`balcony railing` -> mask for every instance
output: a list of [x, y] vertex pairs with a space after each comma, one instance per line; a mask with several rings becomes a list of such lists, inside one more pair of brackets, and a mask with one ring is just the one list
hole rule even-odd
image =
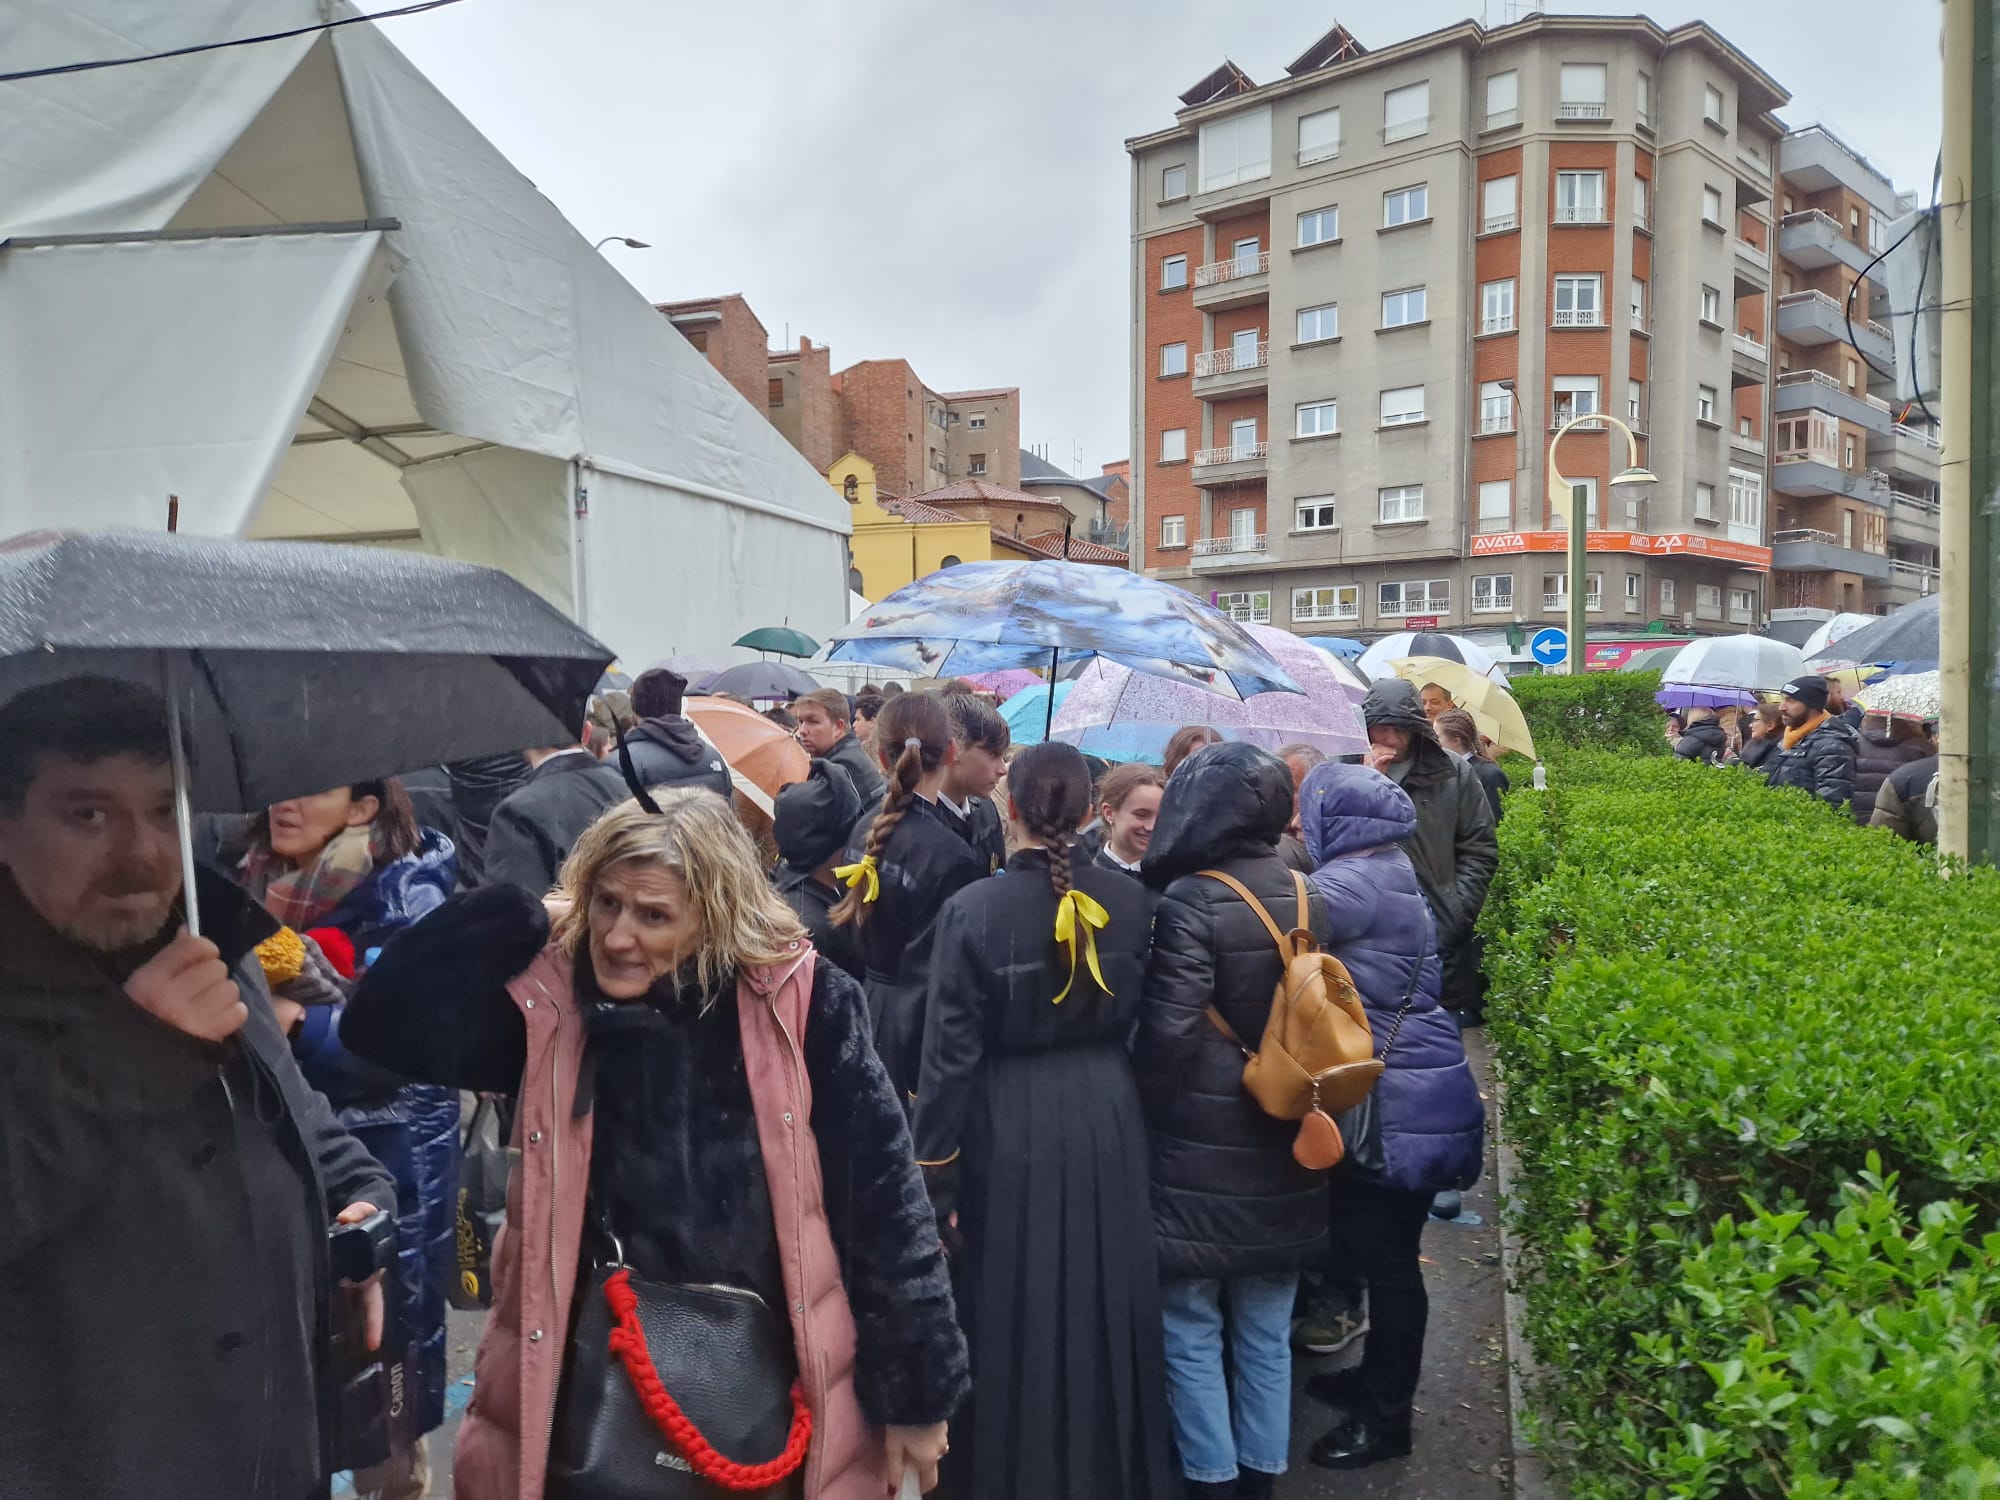
[[1810, 443], [1802, 447], [1790, 447], [1780, 450], [1774, 457], [1774, 463], [1780, 466], [1792, 463], [1811, 462], [1838, 469], [1843, 467], [1841, 456], [1836, 447], [1830, 444]]
[[1913, 494], [1891, 488], [1886, 492], [1893, 505], [1909, 509], [1922, 514], [1935, 517], [1941, 514], [1941, 505], [1937, 499]]
[[[1557, 612], [1566, 611], [1568, 597], [1566, 592], [1549, 592], [1545, 591], [1543, 595], [1543, 608], [1545, 612]], [[1602, 592], [1587, 592], [1585, 600], [1587, 612], [1600, 612], [1602, 608]]]
[[1766, 444], [1763, 438], [1748, 434], [1734, 433], [1731, 437], [1731, 445], [1746, 452], [1762, 455], [1766, 450]]
[[1835, 533], [1811, 528], [1789, 528], [1773, 532], [1772, 539], [1774, 546], [1797, 543], [1813, 543], [1834, 547], [1844, 546], [1841, 540]]
[[1515, 431], [1514, 419], [1511, 411], [1504, 416], [1481, 416], [1479, 429], [1482, 435], [1508, 433]]
[[1581, 308], [1579, 309], [1555, 309], [1552, 319], [1553, 325], [1559, 327], [1596, 327], [1603, 326], [1602, 310], [1594, 308]]
[[1482, 233], [1496, 233], [1513, 230], [1519, 227], [1519, 217], [1516, 213], [1485, 216], [1482, 221]]
[[1738, 257], [1759, 268], [1768, 271], [1770, 267], [1770, 256], [1766, 250], [1740, 238], [1734, 243]]
[[1599, 120], [1608, 118], [1608, 107], [1604, 101], [1562, 101], [1558, 108], [1558, 118], [1566, 120]]
[[1250, 623], [1269, 624], [1271, 619], [1270, 604], [1267, 602], [1261, 605], [1255, 604], [1229, 604], [1223, 607], [1222, 612], [1237, 623]]
[[1601, 203], [1581, 203], [1577, 204], [1558, 204], [1555, 215], [1555, 222], [1559, 224], [1577, 224], [1586, 225], [1603, 224], [1608, 222], [1606, 206]]
[[1574, 419], [1598, 418], [1596, 422], [1590, 425], [1601, 430], [1606, 424], [1602, 421], [1603, 413], [1588, 409], [1580, 410], [1567, 403], [1558, 402], [1553, 408], [1550, 420], [1550, 430], [1554, 431]]
[[1197, 268], [1194, 279], [1195, 286], [1199, 287], [1217, 284], [1267, 273], [1270, 265], [1270, 251], [1264, 251], [1254, 255], [1236, 255], [1227, 260], [1206, 264]]
[[1491, 111], [1486, 115], [1484, 129], [1491, 130], [1518, 124], [1522, 118], [1518, 107], [1505, 110]]
[[1490, 334], [1514, 331], [1517, 322], [1512, 314], [1507, 315], [1482, 318], [1480, 330], [1481, 334]]
[[1266, 550], [1266, 534], [1247, 534], [1196, 539], [1193, 548], [1193, 555], [1199, 557], [1243, 553], [1260, 553]]
[[1731, 605], [1729, 613], [1731, 623], [1750, 625], [1755, 623], [1755, 614], [1754, 607], [1748, 608], [1738, 605]]
[[1940, 576], [1940, 569], [1934, 566], [1893, 559], [1890, 564], [1891, 574], [1915, 578], [1927, 585], [1936, 582]]
[[1295, 623], [1318, 623], [1356, 620], [1360, 618], [1360, 607], [1358, 602], [1338, 603], [1321, 608], [1308, 607], [1294, 610], [1293, 619]]
[[1838, 221], [1823, 211], [1814, 209], [1785, 214], [1780, 221], [1781, 229], [1806, 224], [1819, 224], [1836, 236], [1845, 233]]
[[1269, 359], [1269, 341], [1258, 341], [1253, 351], [1242, 351], [1234, 347], [1197, 352], [1193, 373], [1197, 378], [1268, 366]]
[[1895, 437], [1908, 440], [1933, 449], [1941, 449], [1941, 443], [1935, 435], [1923, 429], [1903, 423], [1895, 423], [1892, 428], [1892, 433]]
[[1768, 347], [1748, 334], [1739, 332], [1732, 337], [1732, 343], [1735, 351], [1759, 363], [1768, 363]]
[[1253, 443], [1214, 447], [1198, 450], [1193, 461], [1195, 466], [1211, 466], [1261, 460], [1267, 457], [1268, 444], [1264, 440]]
[[[1788, 371], [1779, 375], [1776, 382], [1779, 386], [1814, 385], [1862, 402], [1880, 412], [1889, 413], [1894, 410], [1888, 402], [1878, 397], [1849, 390], [1830, 374], [1816, 370]], [[1897, 423], [1896, 432], [1903, 433], [1902, 425]], [[1922, 436], [1911, 429], [1907, 435]], [[1936, 446], [1935, 440], [1930, 440], [1932, 446]]]

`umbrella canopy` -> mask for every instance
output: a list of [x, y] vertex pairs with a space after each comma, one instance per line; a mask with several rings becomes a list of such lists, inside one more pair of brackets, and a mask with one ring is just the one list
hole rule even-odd
[[1635, 652], [1614, 670], [1622, 672], [1656, 671], [1664, 673], [1682, 648], [1678, 646], [1648, 648]]
[[1354, 754], [1366, 749], [1367, 737], [1356, 705], [1333, 659], [1280, 628], [1253, 625], [1245, 627], [1259, 645], [1268, 650], [1304, 691], [1264, 693], [1231, 703], [1187, 685], [1138, 673], [1113, 662], [1099, 660], [1084, 671], [1054, 719], [1052, 736], [1109, 759], [1157, 759], [1173, 732], [1188, 724], [1211, 724], [1228, 739], [1249, 741], [1271, 750], [1293, 743], [1308, 743], [1329, 754]]
[[[1023, 688], [1000, 705], [999, 712], [1008, 725], [1014, 743], [1029, 745], [1043, 743], [1050, 712], [1050, 689], [1048, 684], [1037, 682], [1031, 686]], [[1074, 689], [1075, 684], [1073, 680], [1058, 682], [1054, 689], [1054, 707], [1059, 710]]]
[[722, 756], [730, 769], [733, 784], [768, 816], [773, 814], [772, 801], [784, 786], [808, 779], [812, 758], [789, 733], [754, 710], [726, 699], [707, 697], [686, 698], [683, 711]]
[[1440, 658], [1415, 657], [1393, 663], [1396, 675], [1419, 685], [1435, 683], [1451, 695], [1456, 705], [1471, 714], [1481, 734], [1501, 748], [1532, 758], [1539, 758], [1523, 711], [1507, 687], [1461, 663]]
[[786, 626], [767, 627], [751, 630], [732, 643], [736, 646], [796, 658], [810, 658], [820, 650], [819, 642], [803, 632]]
[[1304, 637], [1308, 644], [1346, 659], [1357, 659], [1365, 653], [1367, 648], [1364, 643], [1348, 638], [1329, 636]]
[[896, 591], [836, 635], [826, 659], [872, 662], [918, 676], [961, 675], [1010, 667], [1046, 667], [1063, 656], [1105, 656], [1128, 667], [1234, 699], [1268, 691], [1298, 692], [1298, 685], [1241, 626], [1185, 590], [1118, 568], [1042, 559], [1031, 563], [974, 562], [942, 569]]
[[1940, 661], [1939, 630], [1940, 596], [1933, 594], [1918, 600], [1841, 638], [1836, 645], [1826, 649], [1821, 655], [1862, 662]]
[[1827, 653], [1833, 645], [1861, 629], [1876, 623], [1878, 616], [1851, 612], [1839, 612], [1818, 626], [1806, 639], [1801, 648], [1803, 655], [1809, 660]]
[[473, 756], [574, 742], [586, 722], [586, 703], [614, 654], [527, 588], [496, 570], [413, 553], [309, 543], [259, 542], [115, 530], [27, 535], [0, 544], [0, 701], [39, 683], [92, 673], [172, 692], [193, 752], [189, 793], [196, 808], [218, 812], [254, 811], [293, 796]]
[[1690, 690], [1708, 695], [1691, 700], [1709, 706], [1753, 703], [1757, 693], [1774, 691], [1806, 669], [1800, 649], [1765, 636], [1740, 634], [1696, 640], [1681, 648], [1663, 674], [1663, 690]]
[[1854, 700], [1865, 712], [1921, 722], [1939, 720], [1942, 712], [1940, 671], [1891, 676], [1861, 689]]
[[756, 700], [785, 700], [800, 694], [817, 691], [822, 684], [802, 669], [778, 662], [745, 663], [716, 674], [699, 683], [701, 693], [713, 696], [731, 695]]
[[1041, 684], [1042, 680], [1035, 672], [1022, 668], [1010, 668], [973, 674], [964, 679], [982, 691], [991, 693], [1003, 701], [1010, 699], [1018, 693]]
[[1492, 671], [1496, 663], [1491, 653], [1462, 636], [1435, 632], [1396, 632], [1379, 640], [1363, 653], [1357, 664], [1360, 671], [1372, 681], [1396, 675], [1391, 664], [1398, 660], [1419, 657], [1438, 658], [1462, 663], [1480, 674]]

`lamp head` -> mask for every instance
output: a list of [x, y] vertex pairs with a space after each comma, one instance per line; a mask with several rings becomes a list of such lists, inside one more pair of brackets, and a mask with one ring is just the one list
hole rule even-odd
[[620, 241], [625, 247], [637, 250], [652, 248], [649, 242], [629, 237], [621, 237]]
[[1633, 466], [1610, 478], [1609, 483], [1611, 487], [1624, 487], [1655, 484], [1659, 482], [1657, 476], [1650, 471], [1641, 467]]

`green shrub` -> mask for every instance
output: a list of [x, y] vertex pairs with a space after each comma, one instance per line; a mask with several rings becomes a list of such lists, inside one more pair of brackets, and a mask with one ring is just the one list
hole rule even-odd
[[1502, 870], [1484, 920], [1510, 1136], [1523, 1166], [1511, 1212], [1527, 1247], [1529, 1336], [1552, 1374], [1541, 1394], [1542, 1436], [1577, 1497], [1965, 1497], [2000, 1494], [2000, 1135], [2000, 873], [1985, 868], [1940, 881], [1930, 855], [1740, 773], [1678, 762], [1573, 753], [1552, 770], [1548, 792], [1514, 792], [1501, 828]]
[[1646, 755], [1663, 755], [1670, 751], [1663, 734], [1663, 713], [1653, 699], [1661, 684], [1658, 673], [1593, 672], [1579, 677], [1551, 676], [1513, 678], [1509, 683], [1526, 717], [1538, 749], [1546, 759], [1574, 749], [1617, 750]]

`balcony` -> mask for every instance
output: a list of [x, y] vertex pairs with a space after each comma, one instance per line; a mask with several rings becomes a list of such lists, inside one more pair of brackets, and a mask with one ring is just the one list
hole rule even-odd
[[1924, 485], [1934, 486], [1938, 480], [1940, 446], [1936, 436], [1923, 428], [1898, 423], [1891, 426], [1887, 432], [1871, 436], [1869, 443], [1869, 461], [1892, 475], [1899, 475]]
[[1197, 352], [1193, 369], [1196, 395], [1204, 397], [1246, 393], [1261, 389], [1267, 384], [1269, 359], [1269, 340], [1259, 340], [1253, 349], [1234, 346]]
[[1776, 379], [1773, 407], [1774, 412], [1820, 411], [1867, 428], [1872, 433], [1887, 436], [1894, 425], [1893, 412], [1888, 403], [1877, 397], [1850, 392], [1833, 376], [1814, 370], [1784, 372]]
[[1520, 221], [1517, 213], [1485, 216], [1482, 220], [1480, 233], [1485, 234], [1495, 234], [1519, 229]]
[[1608, 426], [1601, 419], [1603, 414], [1588, 408], [1578, 408], [1569, 402], [1558, 401], [1552, 408], [1549, 427], [1554, 432], [1573, 419], [1597, 417], [1601, 420], [1590, 422], [1586, 420], [1576, 430], [1580, 431], [1603, 430]]
[[1488, 317], [1482, 318], [1479, 331], [1482, 335], [1512, 332], [1516, 329], [1516, 318], [1510, 313], [1502, 316]]
[[[1841, 301], [1817, 290], [1780, 295], [1776, 304], [1776, 331], [1791, 342], [1806, 346], [1848, 343], [1846, 308]], [[1879, 323], [1857, 316], [1853, 321], [1853, 341], [1861, 353], [1882, 369], [1892, 368], [1895, 356], [1891, 331]]]
[[1858, 474], [1845, 470], [1831, 450], [1815, 448], [1806, 450], [1781, 450], [1776, 456], [1772, 471], [1772, 488], [1780, 493], [1797, 496], [1840, 495], [1877, 505], [1887, 505], [1889, 492], [1884, 477], [1875, 471]]
[[[1860, 274], [1875, 258], [1874, 252], [1849, 237], [1837, 220], [1820, 210], [1807, 210], [1783, 216], [1779, 224], [1778, 249], [1785, 258], [1803, 269], [1817, 270], [1839, 263]], [[1869, 275], [1878, 287], [1887, 290], [1878, 264]]]
[[1557, 309], [1552, 313], [1552, 327], [1597, 328], [1605, 326], [1602, 310], [1593, 308]]
[[[1545, 591], [1543, 595], [1543, 613], [1548, 614], [1563, 614], [1568, 611], [1567, 592], [1551, 592]], [[1602, 612], [1602, 592], [1586, 592], [1586, 612]]]
[[1732, 388], [1740, 388], [1762, 384], [1767, 380], [1769, 371], [1769, 353], [1767, 347], [1750, 334], [1739, 332], [1732, 336]]
[[1768, 251], [1742, 238], [1737, 238], [1734, 242], [1735, 253], [1738, 258], [1766, 273], [1770, 271], [1770, 258]]
[[1553, 221], [1559, 225], [1602, 225], [1608, 223], [1608, 211], [1603, 203], [1583, 203], [1579, 204], [1558, 204]]
[[1212, 310], [1244, 305], [1265, 300], [1269, 292], [1270, 251], [1263, 251], [1254, 255], [1243, 254], [1197, 267], [1193, 279], [1193, 300], [1196, 307]]
[[1766, 452], [1766, 441], [1761, 437], [1735, 431], [1730, 437], [1730, 445], [1733, 450], [1762, 457]]
[[1480, 435], [1510, 434], [1517, 431], [1511, 409], [1507, 414], [1497, 416], [1489, 415], [1481, 417], [1478, 430]]
[[1938, 591], [1939, 583], [1938, 568], [1900, 559], [1891, 559], [1888, 575], [1880, 580], [1871, 579], [1865, 588], [1869, 604], [1892, 608], [1914, 602], [1918, 599]]
[[1604, 121], [1609, 118], [1608, 105], [1603, 101], [1565, 101], [1559, 103], [1557, 117], [1559, 121], [1576, 122]]
[[1941, 509], [1938, 500], [1891, 488], [1886, 491], [1890, 505], [1888, 528], [1890, 540], [1896, 543], [1936, 548], [1940, 541]]
[[1891, 562], [1885, 553], [1866, 551], [1843, 544], [1842, 538], [1834, 533], [1806, 528], [1796, 528], [1774, 532], [1772, 539], [1772, 569], [1783, 571], [1839, 572], [1852, 574], [1868, 579], [1883, 579], [1889, 576]]
[[1266, 550], [1267, 534], [1233, 534], [1226, 536], [1197, 539], [1193, 544], [1191, 564], [1195, 571], [1211, 571], [1263, 561]]
[[1252, 443], [1213, 447], [1196, 451], [1194, 456], [1192, 479], [1197, 486], [1218, 486], [1262, 477], [1266, 471], [1268, 444], [1263, 441]]

